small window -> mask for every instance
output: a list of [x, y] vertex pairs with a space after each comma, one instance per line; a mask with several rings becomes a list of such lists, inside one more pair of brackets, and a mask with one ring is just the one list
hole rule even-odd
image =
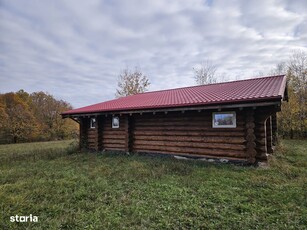
[[113, 117], [112, 120], [112, 128], [119, 128], [119, 117]]
[[94, 128], [92, 129], [96, 128], [96, 118], [91, 118], [90, 121], [90, 128]]
[[215, 128], [236, 128], [236, 114], [233, 110], [232, 112], [215, 112], [213, 113], [212, 122], [212, 127]]

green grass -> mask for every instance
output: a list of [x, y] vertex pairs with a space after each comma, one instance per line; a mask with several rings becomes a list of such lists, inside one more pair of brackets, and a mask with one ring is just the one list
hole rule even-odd
[[[263, 168], [245, 167], [226, 164], [218, 164], [196, 161], [185, 161], [166, 158], [154, 158], [146, 156], [128, 156], [107, 154], [77, 153], [72, 154], [72, 145], [68, 142], [45, 143], [34, 148], [31, 144], [0, 146], [0, 229], [189, 229], [306, 229], [307, 223], [307, 146], [306, 141], [283, 141], [275, 155], [269, 160], [270, 165], [268, 169]], [[39, 216], [39, 223], [13, 223], [9, 221], [11, 215], [28, 215], [30, 214]], [[44, 155], [44, 149], [51, 151], [49, 155]], [[41, 158], [38, 153], [43, 153]]]
[[0, 145], [0, 161], [2, 164], [5, 162], [9, 163], [13, 161], [20, 160], [35, 161], [39, 159], [53, 159], [60, 156], [63, 156], [76, 151], [77, 144], [76, 140], [67, 140], [63, 141], [59, 141], [41, 142], [28, 143], [12, 144]]

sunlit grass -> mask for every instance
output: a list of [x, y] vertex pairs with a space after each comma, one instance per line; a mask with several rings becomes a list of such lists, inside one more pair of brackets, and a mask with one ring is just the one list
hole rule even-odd
[[[61, 154], [57, 154], [55, 149], [52, 157], [25, 157], [16, 159], [9, 155], [20, 154], [28, 147], [18, 148], [14, 146], [5, 150], [0, 145], [0, 156], [6, 156], [4, 161], [0, 161], [0, 229], [7, 229], [27, 228], [34, 229], [201, 229], [305, 229], [307, 212], [306, 194], [307, 174], [306, 164], [307, 156], [307, 146], [306, 141], [284, 141], [276, 153], [269, 161], [270, 165], [268, 169], [193, 161], [185, 161], [166, 158], [133, 155], [129, 156], [123, 155], [84, 153], [72, 153], [69, 142], [46, 143], [37, 148], [41, 150], [48, 145], [58, 148]], [[39, 216], [39, 223], [10, 223], [9, 216], [16, 215], [27, 215], [31, 214]], [[70, 149], [66, 154], [61, 149]], [[32, 148], [28, 146], [30, 152]]]

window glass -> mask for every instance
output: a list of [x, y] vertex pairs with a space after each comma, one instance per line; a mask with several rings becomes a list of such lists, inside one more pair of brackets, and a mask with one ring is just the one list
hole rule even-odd
[[214, 113], [213, 114], [212, 123], [212, 127], [215, 128], [235, 128], [236, 126], [236, 113], [234, 112], [216, 112]]
[[119, 117], [113, 117], [112, 120], [112, 128], [119, 128]]
[[90, 123], [90, 128], [95, 128], [96, 126], [96, 118], [91, 118]]

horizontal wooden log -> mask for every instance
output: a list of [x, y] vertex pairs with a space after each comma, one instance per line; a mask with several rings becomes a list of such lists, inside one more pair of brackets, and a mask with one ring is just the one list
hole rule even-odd
[[245, 152], [243, 151], [232, 151], [220, 150], [206, 149], [198, 148], [178, 147], [169, 147], [167, 148], [159, 146], [153, 146], [149, 148], [147, 147], [149, 146], [139, 146], [133, 150], [137, 151], [142, 152], [142, 151], [155, 152], [159, 151], [164, 152], [174, 153], [187, 154], [210, 155], [213, 156], [219, 156], [219, 157], [223, 156], [230, 157], [245, 158], [246, 156]]
[[103, 143], [105, 144], [106, 143], [112, 143], [125, 144], [125, 139], [124, 138], [122, 139], [103, 139]]
[[214, 143], [195, 142], [169, 141], [153, 141], [139, 140], [135, 140], [134, 143], [134, 148], [138, 148], [139, 144], [141, 146], [148, 146], [150, 149], [150, 146], [156, 146], [175, 147], [193, 147], [208, 149], [216, 149], [235, 150], [244, 150], [246, 146], [242, 145], [234, 144]]
[[96, 142], [97, 144], [96, 139], [88, 139], [88, 143], [92, 143], [96, 144]]
[[[181, 113], [177, 113], [159, 114], [151, 115], [153, 114], [135, 115], [136, 120], [143, 120], [150, 121], [161, 120], [165, 121], [172, 120], [184, 120], [188, 121], [192, 119], [191, 118], [195, 119], [204, 120], [211, 120], [212, 118], [212, 112], [207, 112], [201, 111], [203, 112], [196, 112], [190, 113], [192, 112]], [[239, 118], [243, 118], [242, 112], [237, 111], [236, 113], [236, 117]]]
[[[173, 126], [178, 126], [195, 127], [203, 126], [208, 127], [212, 127], [212, 120], [206, 121], [198, 121], [192, 120], [190, 121], [175, 121], [177, 122], [171, 121], [165, 121], [163, 122], [159, 121], [145, 122], [147, 121], [139, 122], [135, 122], [135, 126], [138, 127], [150, 127], [155, 126], [153, 127], [159, 126], [163, 127], [168, 126], [172, 127]], [[244, 123], [242, 122], [237, 121], [237, 127], [242, 126], [243, 128]]]
[[159, 135], [164, 136], [201, 136], [208, 137], [212, 136], [219, 137], [244, 137], [244, 133], [242, 132], [222, 132], [224, 131], [218, 132], [209, 132], [189, 131], [141, 131], [135, 130], [134, 135], [137, 136], [147, 135], [150, 136], [154, 135], [155, 136]]
[[181, 141], [196, 142], [215, 143], [223, 143], [238, 144], [242, 144], [245, 142], [244, 138], [238, 137], [215, 137], [193, 136], [137, 136], [138, 141], [139, 140], [158, 141]]
[[88, 134], [92, 133], [96, 133], [98, 131], [95, 129], [88, 129]]
[[104, 147], [105, 150], [116, 151], [124, 151], [125, 149], [124, 148], [112, 147]]
[[103, 130], [103, 136], [110, 135], [125, 136], [125, 131], [113, 131]]
[[111, 134], [105, 134], [104, 132], [103, 137], [103, 139], [116, 139], [120, 138], [121, 139], [125, 137], [125, 135]]
[[122, 149], [120, 148], [125, 149], [125, 145], [123, 144], [116, 144], [108, 143], [104, 143], [104, 148], [117, 148]]
[[199, 122], [208, 122], [212, 121], [212, 117], [205, 116], [201, 117], [200, 116], [188, 117], [182, 117], [168, 116], [170, 117], [162, 118], [157, 117], [145, 118], [142, 117], [135, 119], [135, 124], [149, 123], [153, 123], [157, 122], [159, 123], [174, 122], [184, 122], [188, 123], [192, 121]]
[[96, 136], [98, 134], [96, 133], [88, 133], [85, 135], [90, 136]]
[[106, 132], [124, 132], [125, 130], [125, 128], [124, 127], [116, 128], [109, 127], [105, 127], [104, 130]]
[[168, 122], [155, 121], [157, 122], [136, 122], [135, 125], [137, 127], [145, 127], [160, 126], [164, 126], [162, 127], [169, 126], [204, 126], [208, 127], [212, 126], [212, 121], [196, 121], [186, 122], [188, 121], [183, 122], [179, 121], [175, 122], [170, 121]]
[[135, 127], [135, 131], [165, 131], [173, 131], [171, 130], [178, 131], [200, 131], [213, 132], [217, 132], [217, 131], [221, 133], [222, 132], [244, 132], [244, 128], [243, 127], [231, 128], [215, 128], [199, 126], [192, 126], [194, 127], [188, 126], [167, 126], [165, 127], [159, 126], [157, 123], [156, 127], [141, 127], [137, 126]]

